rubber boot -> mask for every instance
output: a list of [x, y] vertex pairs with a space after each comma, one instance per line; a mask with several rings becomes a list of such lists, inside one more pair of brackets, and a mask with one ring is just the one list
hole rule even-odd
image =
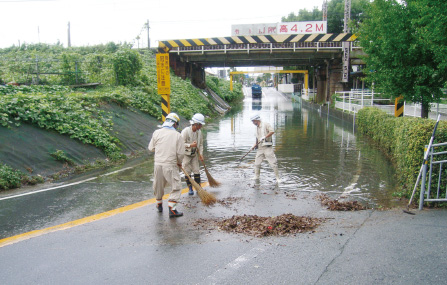
[[279, 175], [278, 167], [273, 167], [273, 170], [275, 174], [276, 179], [276, 183], [278, 184], [281, 183], [281, 179]]
[[192, 185], [189, 179], [186, 178], [186, 182], [189, 189], [188, 195], [194, 195], [194, 193]]
[[200, 174], [194, 174], [194, 181], [200, 185], [201, 183], [201, 179]]
[[177, 209], [172, 209], [172, 207], [169, 207], [169, 217], [171, 218], [175, 217], [179, 217], [183, 216], [183, 213], [176, 210]]
[[176, 210], [176, 204], [178, 203], [174, 202], [170, 202], [168, 203], [169, 207], [169, 216], [170, 218], [183, 216], [183, 213]]
[[163, 210], [162, 202], [157, 201], [157, 203], [156, 207], [158, 211], [158, 212], [162, 212]]
[[254, 180], [258, 180], [260, 177], [260, 166], [255, 166], [254, 171], [255, 171], [255, 175], [251, 178]]

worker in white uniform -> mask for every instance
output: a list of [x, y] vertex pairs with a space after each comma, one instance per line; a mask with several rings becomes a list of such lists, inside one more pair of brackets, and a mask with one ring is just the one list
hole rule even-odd
[[170, 185], [171, 189], [168, 201], [169, 211], [169, 218], [183, 216], [182, 212], [177, 211], [176, 206], [181, 196], [181, 180], [179, 172], [184, 155], [185, 148], [181, 134], [176, 130], [179, 124], [180, 120], [179, 116], [174, 113], [169, 113], [166, 117], [161, 129], [154, 131], [148, 147], [149, 151], [155, 152], [154, 159], [154, 179], [153, 188], [157, 203], [156, 207], [159, 212], [163, 212], [162, 198], [164, 194], [164, 190], [167, 185]]
[[277, 159], [274, 153], [273, 148], [272, 135], [274, 134], [274, 130], [268, 122], [262, 122], [260, 116], [257, 114], [253, 116], [252, 115], [251, 120], [256, 127], [256, 142], [251, 149], [252, 150], [256, 148], [258, 149], [256, 154], [254, 166], [255, 168], [255, 176], [252, 178], [257, 180], [260, 178], [260, 174], [261, 164], [265, 158], [274, 171], [277, 183], [281, 183], [278, 170]]
[[[191, 176], [191, 172], [193, 173], [193, 177], [194, 181], [200, 185], [201, 181], [200, 175], [199, 160], [203, 162], [203, 136], [201, 130], [202, 126], [205, 125], [205, 118], [202, 114], [198, 113], [194, 114], [190, 122], [191, 125], [183, 130], [181, 134], [183, 138], [185, 146], [185, 154], [182, 165], [186, 173]], [[187, 184], [189, 188], [189, 195], [194, 195], [194, 193], [192, 185], [188, 178], [185, 178]]]

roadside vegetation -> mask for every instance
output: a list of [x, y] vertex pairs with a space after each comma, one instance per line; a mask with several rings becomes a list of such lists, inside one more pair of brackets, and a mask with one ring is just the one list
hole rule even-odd
[[[429, 143], [436, 121], [411, 117], [394, 117], [377, 108], [369, 107], [360, 110], [357, 115], [356, 120], [357, 130], [361, 133], [369, 137], [393, 162], [396, 168], [396, 177], [401, 191], [395, 195], [410, 198], [423, 160], [425, 146]], [[438, 125], [434, 141], [433, 143], [447, 142], [447, 122], [441, 120]], [[447, 181], [443, 181], [444, 189], [446, 189]], [[438, 177], [435, 172], [433, 177]], [[419, 193], [414, 198], [418, 199]], [[420, 186], [417, 192], [420, 193]]]
[[[139, 52], [131, 49], [126, 45], [111, 44], [90, 47], [64, 48], [59, 45], [36, 44], [0, 49], [0, 83], [5, 84], [0, 86], [0, 128], [15, 128], [25, 123], [44, 129], [50, 130], [103, 150], [109, 161], [120, 161], [127, 158], [120, 146], [120, 141], [112, 132], [112, 113], [101, 106], [108, 104], [116, 104], [124, 108], [130, 107], [148, 114], [161, 121], [161, 99], [157, 91], [156, 59], [152, 51], [146, 50]], [[208, 117], [218, 116], [211, 103], [204, 96], [201, 90], [193, 86], [189, 80], [183, 80], [171, 73], [171, 110], [186, 118], [190, 118], [197, 111]], [[237, 83], [233, 91], [229, 91], [229, 83], [216, 78], [208, 78], [209, 87], [229, 103], [236, 103], [243, 98], [242, 87]], [[0, 162], [0, 190], [18, 187], [28, 176]], [[74, 162], [59, 150], [48, 155], [59, 161], [72, 165]], [[87, 83], [102, 83], [95, 89], [72, 87]], [[12, 83], [20, 86], [7, 84]]]

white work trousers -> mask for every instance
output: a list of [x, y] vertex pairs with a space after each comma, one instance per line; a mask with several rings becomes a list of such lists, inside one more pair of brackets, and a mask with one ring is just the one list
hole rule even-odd
[[277, 159], [275, 155], [273, 150], [273, 146], [259, 146], [256, 154], [255, 161], [255, 167], [261, 167], [261, 163], [265, 158], [273, 169], [277, 168]]
[[200, 174], [200, 169], [199, 164], [198, 155], [191, 156], [187, 155], [185, 155], [182, 163], [183, 167], [188, 175], [191, 175], [191, 171], [192, 172], [195, 174]]
[[169, 201], [177, 202], [181, 196], [181, 180], [179, 172], [179, 169], [177, 165], [154, 165], [154, 181], [153, 186], [154, 194], [157, 200], [161, 200], [164, 195], [164, 190], [167, 185], [171, 185], [171, 190], [168, 202]]

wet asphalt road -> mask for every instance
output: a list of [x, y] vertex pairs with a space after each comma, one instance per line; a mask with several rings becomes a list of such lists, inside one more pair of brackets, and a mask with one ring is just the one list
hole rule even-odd
[[[273, 88], [264, 88], [262, 100], [251, 100], [250, 88], [245, 88], [246, 98], [243, 105], [218, 120], [206, 124], [205, 156], [208, 170], [212, 173], [218, 173], [221, 180], [230, 181], [237, 175], [242, 175], [246, 178], [253, 176], [253, 164], [255, 151], [248, 154], [243, 161], [237, 162], [254, 143], [254, 125], [249, 121], [254, 112], [259, 113], [263, 119], [270, 122], [275, 129], [274, 142], [280, 173], [283, 180], [280, 189], [289, 193], [318, 191], [336, 197], [342, 195], [351, 197], [365, 203], [387, 207], [394, 203], [390, 198], [394, 188], [394, 174], [392, 165], [377, 149], [373, 148], [353, 134], [352, 124], [321, 115], [316, 111], [303, 108], [299, 102], [292, 102]], [[0, 192], [0, 239], [32, 231], [56, 226], [75, 220], [109, 211], [117, 208], [153, 198], [152, 188], [153, 158], [149, 155], [128, 161], [126, 164], [104, 170], [100, 170], [69, 180]], [[260, 174], [270, 182], [274, 180], [274, 175], [265, 161]], [[265, 187], [265, 183], [255, 187], [262, 191]], [[205, 180], [205, 174], [202, 167], [202, 176]]]
[[[166, 211], [161, 214], [156, 211], [154, 204], [148, 204], [108, 217], [101, 217], [97, 220], [40, 235], [5, 245], [0, 248], [0, 284], [6, 284], [340, 284], [444, 284], [447, 277], [445, 269], [447, 264], [445, 238], [447, 223], [447, 211], [424, 210], [414, 215], [404, 214], [400, 209], [388, 211], [369, 210], [356, 212], [331, 212], [321, 206], [316, 193], [300, 193], [295, 196], [286, 195], [273, 186], [268, 190], [258, 191], [253, 183], [240, 178], [217, 189], [206, 188], [228, 204], [204, 207], [197, 196], [184, 196], [180, 208], [186, 216], [170, 220]], [[296, 215], [325, 218], [324, 222], [313, 232], [299, 234], [295, 236], [258, 238], [239, 234], [226, 233], [213, 228], [202, 228], [194, 225], [199, 218], [227, 217], [232, 215], [255, 214], [262, 216], [274, 216], [290, 212]]]
[[[226, 179], [220, 188], [204, 187], [223, 202], [210, 207], [203, 206], [197, 196], [183, 195], [179, 208], [186, 216], [176, 219], [169, 219], [166, 211], [161, 214], [157, 212], [147, 189], [150, 185], [135, 185], [136, 179], [128, 179], [129, 191], [144, 190], [147, 199], [136, 205], [125, 199], [117, 202], [116, 207], [123, 207], [105, 213], [100, 202], [93, 207], [80, 208], [85, 212], [82, 218], [54, 214], [54, 220], [41, 222], [48, 227], [36, 227], [40, 230], [0, 240], [0, 284], [243, 284], [444, 284], [447, 277], [445, 270], [447, 264], [444, 240], [447, 224], [447, 211], [441, 210], [414, 211], [416, 215], [403, 214], [400, 208], [386, 212], [374, 209], [356, 212], [330, 212], [320, 204], [317, 191], [290, 191], [291, 185], [276, 186], [270, 176], [263, 177], [259, 183], [249, 179], [251, 166], [247, 163], [226, 165], [231, 169], [231, 179], [218, 172], [213, 172], [217, 180]], [[288, 237], [276, 237], [258, 238], [240, 234], [230, 234], [211, 227], [203, 228], [195, 225], [197, 220], [205, 218], [218, 218], [242, 215], [277, 216], [285, 213], [326, 219], [315, 231]], [[108, 179], [100, 180], [86, 188], [114, 185]], [[100, 197], [94, 196], [89, 199], [100, 201]], [[30, 214], [30, 219], [39, 213]], [[100, 195], [94, 191], [89, 194]]]

